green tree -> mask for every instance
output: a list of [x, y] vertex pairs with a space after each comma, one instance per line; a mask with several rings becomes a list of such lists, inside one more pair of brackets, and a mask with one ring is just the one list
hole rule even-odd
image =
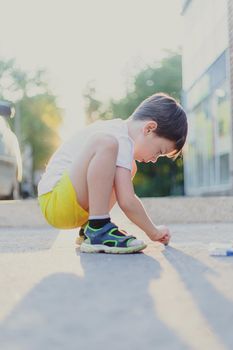
[[96, 97], [96, 89], [92, 82], [90, 80], [86, 86], [86, 87], [83, 92], [83, 96], [85, 101], [85, 111], [86, 123], [89, 124], [99, 119], [111, 119], [113, 118], [112, 105], [109, 103], [104, 104], [103, 102], [99, 101]]

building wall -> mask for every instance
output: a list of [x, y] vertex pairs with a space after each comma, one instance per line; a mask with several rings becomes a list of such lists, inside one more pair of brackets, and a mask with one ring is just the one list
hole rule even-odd
[[184, 156], [185, 176], [185, 193], [189, 195], [212, 194], [226, 194], [232, 191], [232, 180], [230, 175], [232, 167], [232, 136], [230, 94], [229, 36], [228, 29], [228, 5], [226, 0], [193, 0], [185, 3], [183, 14], [184, 20], [183, 65], [183, 102], [188, 115], [189, 125], [189, 133]]
[[[233, 1], [233, 0], [228, 0], [228, 9], [227, 7], [228, 13], [228, 28], [229, 34], [228, 32], [229, 44], [229, 71], [230, 79], [229, 77], [230, 82], [229, 84], [230, 86], [231, 106], [231, 121], [232, 119], [231, 128], [231, 132], [233, 136]], [[233, 179], [233, 157], [232, 155], [231, 162], [231, 170], [230, 175]], [[232, 151], [233, 149], [233, 137], [232, 138]], [[233, 194], [233, 190], [232, 188], [232, 193], [230, 194]]]

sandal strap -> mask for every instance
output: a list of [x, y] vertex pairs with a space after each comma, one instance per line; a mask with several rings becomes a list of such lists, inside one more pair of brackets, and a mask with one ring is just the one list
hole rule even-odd
[[124, 235], [122, 232], [122, 235], [116, 234], [113, 233], [118, 230], [118, 226], [117, 226], [111, 222], [105, 225], [100, 229], [92, 229], [91, 227], [87, 226], [85, 229], [85, 234], [90, 240], [92, 245], [93, 244], [105, 244], [111, 242], [115, 244], [115, 247], [128, 247], [127, 244], [129, 240], [132, 241], [130, 240], [136, 239], [136, 237], [131, 235]]

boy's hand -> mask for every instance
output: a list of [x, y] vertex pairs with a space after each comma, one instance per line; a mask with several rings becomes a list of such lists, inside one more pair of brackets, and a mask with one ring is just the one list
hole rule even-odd
[[156, 228], [158, 232], [154, 240], [164, 244], [164, 245], [168, 245], [169, 241], [170, 241], [171, 235], [169, 230], [168, 227], [167, 227], [163, 225], [159, 226], [156, 227]]

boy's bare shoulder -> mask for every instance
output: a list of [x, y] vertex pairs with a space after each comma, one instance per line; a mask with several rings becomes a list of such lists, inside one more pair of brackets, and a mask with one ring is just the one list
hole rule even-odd
[[96, 150], [103, 146], [105, 148], [110, 147], [116, 149], [118, 146], [118, 140], [113, 136], [109, 134], [102, 132], [97, 132], [96, 134], [90, 135], [87, 134], [84, 146], [82, 148], [81, 152], [81, 156], [83, 156], [86, 158], [92, 157]]
[[104, 144], [109, 144], [118, 145], [118, 141], [116, 137], [113, 135], [109, 133], [105, 132], [97, 132], [93, 135], [90, 136], [92, 137], [89, 137], [88, 143], [93, 145], [93, 144], [97, 145]]

